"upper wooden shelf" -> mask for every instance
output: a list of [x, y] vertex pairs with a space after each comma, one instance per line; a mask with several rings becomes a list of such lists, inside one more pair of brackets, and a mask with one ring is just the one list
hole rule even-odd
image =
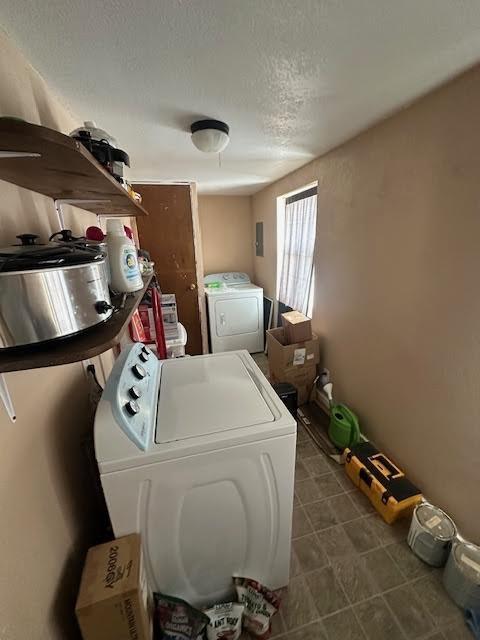
[[[111, 215], [134, 216], [148, 215], [144, 208], [134, 201], [124, 188], [101, 166], [84, 146], [74, 139], [55, 130], [10, 118], [0, 118], [0, 179], [48, 196], [55, 200], [62, 199], [77, 200], [76, 206], [99, 215]], [[3, 152], [40, 154], [35, 157], [9, 157]]]

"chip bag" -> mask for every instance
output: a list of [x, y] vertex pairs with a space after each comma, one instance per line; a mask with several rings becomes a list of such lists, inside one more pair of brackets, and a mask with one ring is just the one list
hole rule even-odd
[[243, 604], [233, 603], [224, 603], [215, 605], [205, 611], [210, 620], [206, 632], [208, 640], [239, 640], [242, 630], [242, 619], [244, 608]]
[[160, 593], [154, 593], [155, 608], [154, 617], [156, 632], [160, 639], [177, 640], [196, 640], [203, 632], [209, 621], [209, 617], [201, 611], [196, 609], [183, 600]]
[[244, 614], [243, 625], [246, 630], [261, 640], [264, 640], [270, 636], [271, 630], [271, 622], [273, 617], [278, 610], [280, 605], [280, 600], [277, 595], [256, 581], [242, 577], [234, 577], [234, 583], [236, 590], [239, 603], [245, 605]]

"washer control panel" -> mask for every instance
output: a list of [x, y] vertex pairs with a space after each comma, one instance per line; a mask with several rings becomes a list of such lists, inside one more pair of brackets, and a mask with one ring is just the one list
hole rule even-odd
[[251, 282], [249, 277], [246, 273], [240, 272], [227, 272], [221, 273], [212, 274], [205, 276], [204, 281], [204, 285], [207, 287], [218, 287], [223, 285], [228, 286], [240, 284], [248, 284]]
[[106, 387], [105, 391], [112, 404], [112, 409], [117, 422], [126, 435], [143, 451], [147, 449], [156, 418], [156, 410], [160, 369], [160, 362], [153, 351], [141, 343], [135, 343], [124, 350], [115, 364]]

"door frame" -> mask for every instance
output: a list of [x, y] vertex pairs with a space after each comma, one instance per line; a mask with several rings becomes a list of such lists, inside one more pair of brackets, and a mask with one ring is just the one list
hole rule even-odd
[[198, 201], [197, 187], [196, 183], [189, 182], [192, 208], [193, 237], [195, 256], [197, 282], [198, 300], [200, 318], [202, 342], [202, 350], [203, 354], [209, 353], [208, 342], [208, 329], [207, 318], [206, 299], [204, 281], [204, 266], [200, 222], [199, 218]]

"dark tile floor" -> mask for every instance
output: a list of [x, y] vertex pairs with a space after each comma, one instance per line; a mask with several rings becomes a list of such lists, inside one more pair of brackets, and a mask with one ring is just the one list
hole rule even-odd
[[[409, 523], [405, 521], [392, 525], [386, 524], [367, 499], [352, 483], [341, 466], [333, 462], [319, 450], [306, 431], [300, 426], [297, 437], [297, 452], [292, 539], [290, 585], [275, 621], [273, 637], [279, 640], [472, 640], [473, 636], [463, 622], [463, 614], [447, 595], [441, 581], [442, 571], [428, 567], [413, 554], [406, 543]], [[263, 353], [253, 355], [259, 367], [268, 378], [268, 359]]]
[[461, 612], [445, 593], [441, 581], [441, 571], [432, 569], [416, 558], [405, 543], [409, 523], [404, 521], [391, 526], [386, 524], [372, 507], [366, 497], [354, 487], [341, 466], [331, 461], [315, 445], [306, 431], [300, 426], [298, 434], [290, 586], [284, 597], [281, 610], [275, 621], [274, 637], [283, 640], [465, 640], [473, 638], [463, 622]]

